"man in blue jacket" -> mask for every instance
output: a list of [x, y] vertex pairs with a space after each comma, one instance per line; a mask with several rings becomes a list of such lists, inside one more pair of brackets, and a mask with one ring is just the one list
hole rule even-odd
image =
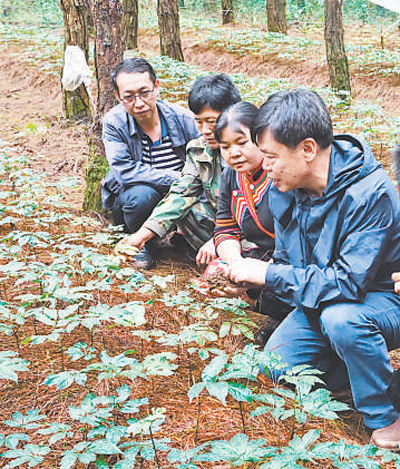
[[112, 211], [115, 224], [123, 224], [127, 233], [136, 232], [147, 218], [158, 203], [167, 193], [171, 184], [180, 176], [185, 161], [187, 143], [200, 135], [192, 114], [180, 106], [167, 103], [159, 99], [160, 84], [151, 65], [144, 59], [136, 57], [121, 61], [114, 69], [111, 76], [116, 96], [120, 103], [109, 111], [103, 119], [103, 141], [110, 170], [102, 182], [102, 200], [104, 208]]
[[273, 263], [268, 264], [252, 259], [240, 261], [227, 267], [227, 274], [233, 281], [263, 285], [266, 292], [275, 294], [295, 307], [268, 340], [265, 350], [277, 352], [289, 366], [308, 364], [325, 372], [325, 381], [333, 391], [343, 384], [343, 376], [349, 380], [356, 409], [362, 413], [366, 425], [373, 430], [371, 440], [378, 447], [399, 450], [400, 436], [400, 418], [386, 394], [392, 371], [388, 351], [400, 347], [400, 296], [394, 293], [391, 274], [400, 269], [400, 201], [395, 187], [365, 142], [348, 135], [333, 137], [331, 120], [323, 101], [313, 92], [301, 89], [275, 93], [262, 107], [253, 130], [254, 138], [264, 155], [264, 165], [273, 181], [270, 201], [275, 223], [276, 244]]

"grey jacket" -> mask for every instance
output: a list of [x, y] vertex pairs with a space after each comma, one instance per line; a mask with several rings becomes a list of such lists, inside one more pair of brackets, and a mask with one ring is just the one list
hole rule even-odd
[[[142, 163], [142, 143], [133, 118], [125, 110], [123, 106], [119, 104], [110, 110], [103, 119], [103, 126], [102, 137], [110, 170], [102, 182], [102, 199], [103, 207], [108, 210], [112, 208], [115, 197], [123, 188], [142, 183], [150, 185], [165, 193], [171, 184], [180, 176], [180, 172], [172, 170], [162, 170], [154, 168], [147, 164]], [[180, 106], [158, 100], [157, 104], [158, 110], [165, 122], [175, 153], [181, 160], [185, 162], [187, 143], [200, 135], [192, 115], [189, 111]]]

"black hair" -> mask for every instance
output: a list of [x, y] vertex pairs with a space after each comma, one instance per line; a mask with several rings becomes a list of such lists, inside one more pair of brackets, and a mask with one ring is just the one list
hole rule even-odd
[[153, 84], [155, 84], [157, 78], [154, 70], [150, 63], [144, 59], [139, 57], [134, 57], [127, 59], [123, 60], [116, 65], [111, 74], [111, 78], [113, 86], [115, 91], [119, 94], [119, 92], [116, 80], [118, 75], [123, 72], [126, 73], [148, 73]]
[[261, 107], [252, 129], [252, 138], [254, 142], [268, 129], [276, 141], [290, 148], [296, 148], [298, 144], [307, 138], [313, 138], [321, 149], [325, 149], [329, 147], [333, 140], [333, 131], [332, 124], [328, 109], [320, 96], [311, 90], [301, 89], [283, 91], [272, 94], [266, 102]]
[[196, 79], [189, 93], [188, 102], [189, 109], [195, 114], [199, 114], [202, 112], [203, 108], [207, 106], [216, 111], [222, 112], [225, 109], [231, 105], [241, 101], [240, 93], [229, 77], [224, 74], [216, 74], [203, 76]]
[[223, 111], [219, 116], [215, 126], [214, 133], [215, 139], [221, 144], [222, 134], [223, 130], [227, 127], [231, 128], [235, 132], [239, 131], [242, 126], [246, 128], [251, 129], [256, 118], [260, 110], [254, 105], [248, 102], [238, 102]]

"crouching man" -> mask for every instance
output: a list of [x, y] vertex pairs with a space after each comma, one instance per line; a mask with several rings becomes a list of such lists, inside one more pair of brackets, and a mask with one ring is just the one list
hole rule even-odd
[[200, 135], [192, 115], [189, 111], [177, 105], [168, 103], [159, 99], [160, 84], [151, 65], [143, 58], [135, 57], [118, 62], [111, 75], [116, 97], [120, 103], [109, 111], [103, 119], [103, 141], [110, 170], [102, 182], [102, 200], [105, 210], [111, 210], [116, 224], [124, 226], [125, 232], [132, 233], [139, 229], [157, 204], [167, 193], [172, 183], [179, 178], [186, 159], [186, 144]]
[[388, 350], [400, 347], [400, 296], [395, 294], [391, 274], [400, 269], [400, 203], [396, 188], [365, 142], [349, 135], [333, 137], [330, 116], [322, 100], [313, 92], [301, 89], [276, 93], [262, 106], [253, 131], [253, 136], [264, 156], [264, 168], [268, 170], [274, 185], [270, 195], [270, 205], [274, 217], [276, 241], [274, 263], [268, 264], [252, 259], [239, 261], [227, 267], [227, 275], [233, 281], [263, 285], [266, 293], [273, 293], [292, 304], [295, 308], [269, 338], [264, 350], [278, 352], [289, 366], [308, 364], [325, 372], [325, 380], [330, 389], [336, 390], [345, 385], [343, 377], [348, 378], [356, 409], [362, 413], [366, 425], [373, 430], [371, 442], [381, 448], [398, 449], [400, 441], [400, 417], [386, 394], [392, 371]]

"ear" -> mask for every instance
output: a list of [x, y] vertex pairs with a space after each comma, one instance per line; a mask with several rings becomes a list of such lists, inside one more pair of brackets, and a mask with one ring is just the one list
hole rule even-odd
[[158, 97], [160, 90], [160, 83], [158, 79], [157, 78], [154, 84], [154, 94], [157, 98]]
[[312, 138], [306, 138], [299, 144], [303, 146], [302, 147], [302, 148], [306, 162], [311, 163], [315, 158], [318, 152], [318, 145], [314, 139]]
[[118, 92], [114, 90], [114, 94], [116, 98], [120, 103], [121, 101], [121, 100], [118, 93], [116, 93]]

